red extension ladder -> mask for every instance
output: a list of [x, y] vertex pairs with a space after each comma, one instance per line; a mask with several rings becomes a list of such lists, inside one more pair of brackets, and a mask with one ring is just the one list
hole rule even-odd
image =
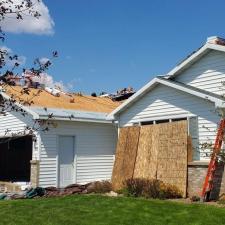
[[213, 149], [213, 153], [212, 153], [210, 162], [208, 168], [206, 177], [204, 183], [201, 195], [203, 201], [208, 201], [210, 197], [210, 192], [212, 191], [213, 187], [213, 180], [216, 168], [217, 167], [218, 155], [220, 153], [223, 140], [223, 137], [225, 133], [225, 119], [221, 119], [217, 133], [216, 139], [215, 142]]

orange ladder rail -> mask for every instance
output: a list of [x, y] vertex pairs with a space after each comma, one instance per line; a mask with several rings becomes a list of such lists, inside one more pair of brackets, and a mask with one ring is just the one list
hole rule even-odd
[[225, 119], [221, 119], [217, 133], [217, 134], [210, 161], [207, 172], [203, 187], [201, 194], [203, 201], [205, 201], [209, 200], [210, 194], [213, 188], [213, 180], [216, 168], [217, 167], [218, 155], [220, 153], [222, 145], [224, 133], [225, 133]]

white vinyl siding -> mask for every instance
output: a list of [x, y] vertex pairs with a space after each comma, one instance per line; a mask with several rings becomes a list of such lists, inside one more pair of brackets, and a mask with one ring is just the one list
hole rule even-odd
[[221, 83], [225, 81], [225, 54], [224, 52], [214, 51], [214, 50], [202, 57], [202, 58], [187, 69], [179, 74], [176, 75], [175, 80], [195, 87], [211, 92], [218, 94], [225, 94], [225, 86]]
[[77, 182], [80, 183], [85, 183], [90, 182], [96, 180], [110, 180], [112, 172], [114, 160], [114, 154], [108, 155], [103, 155], [105, 154], [101, 155], [90, 155], [92, 156], [86, 155], [78, 155], [77, 162]]
[[25, 128], [29, 122], [29, 116], [26, 116], [24, 117], [18, 113], [12, 112], [9, 113], [8, 112], [6, 116], [0, 115], [0, 137], [5, 136], [5, 133], [8, 128], [11, 131], [8, 133], [16, 133], [23, 132]]
[[114, 157], [116, 145], [117, 137], [117, 131], [113, 124], [108, 124], [86, 123], [74, 122], [57, 122], [57, 128], [53, 128], [49, 131], [41, 134], [41, 151], [40, 172], [40, 176], [39, 180], [41, 186], [58, 186], [58, 174], [57, 170], [58, 160], [58, 135], [66, 135], [75, 136], [75, 175], [77, 183], [86, 183], [91, 181], [102, 180], [106, 180], [111, 179], [112, 170], [114, 161]]
[[[114, 157], [116, 147], [117, 135], [117, 129], [113, 124], [87, 123], [73, 122], [71, 121], [67, 122], [57, 121], [57, 128], [52, 128], [47, 132], [38, 132], [37, 137], [37, 142], [34, 142], [33, 155], [33, 159], [40, 159], [39, 185], [44, 187], [49, 186], [58, 186], [58, 135], [64, 135], [75, 136], [75, 164], [76, 170], [75, 172], [76, 182], [81, 183], [85, 183], [97, 180], [106, 180], [111, 179], [112, 169], [113, 169]], [[29, 116], [24, 117], [19, 113], [12, 113], [8, 113], [7, 116], [0, 116], [0, 137], [4, 137], [6, 129], [8, 129], [14, 133], [23, 132], [25, 127], [28, 125], [33, 126], [33, 119]]]
[[[213, 142], [215, 138], [215, 132], [217, 127], [217, 123], [219, 120], [219, 116], [215, 113], [215, 109], [214, 104], [206, 100], [199, 98], [178, 90], [160, 84], [151, 91], [145, 95], [130, 107], [120, 114], [119, 118], [119, 125], [120, 127], [133, 125], [134, 123], [138, 123], [142, 121], [146, 121], [179, 118], [193, 116], [197, 116], [198, 119], [196, 121], [198, 130], [198, 134], [195, 133], [193, 136], [198, 137], [200, 143], [209, 142]], [[203, 159], [205, 154], [201, 153], [200, 159], [196, 151], [195, 158], [196, 160]], [[198, 146], [198, 152], [200, 147]]]
[[[34, 121], [33, 121], [31, 116], [27, 114], [28, 115], [23, 116], [22, 114], [18, 112], [12, 111], [13, 112], [8, 112], [5, 116], [1, 115], [0, 116], [0, 138], [3, 138], [9, 136], [14, 136], [19, 135], [17, 136], [22, 136], [26, 127], [28, 126], [32, 127], [34, 125]], [[34, 159], [38, 159], [39, 151], [39, 138], [37, 134], [37, 142], [34, 142], [33, 145], [33, 149], [32, 158]], [[9, 131], [6, 133], [7, 129]]]

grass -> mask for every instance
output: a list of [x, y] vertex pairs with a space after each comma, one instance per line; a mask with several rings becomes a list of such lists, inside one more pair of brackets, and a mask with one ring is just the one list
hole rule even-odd
[[225, 224], [225, 208], [220, 208], [199, 204], [185, 204], [167, 201], [138, 199], [121, 197], [113, 198], [95, 195], [77, 195], [73, 196], [56, 198], [27, 200], [3, 201], [0, 202], [0, 224], [9, 225], [77, 225], [160, 225], [173, 225], [171, 224], [184, 225], [215, 225]]

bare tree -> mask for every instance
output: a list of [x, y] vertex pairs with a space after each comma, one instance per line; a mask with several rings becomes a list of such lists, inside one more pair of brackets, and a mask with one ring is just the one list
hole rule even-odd
[[[17, 54], [13, 54], [6, 48], [0, 48], [0, 82], [2, 89], [7, 88], [13, 88], [10, 77], [13, 76], [20, 76], [16, 72], [19, 68], [24, 72], [28, 69], [33, 75], [38, 77], [49, 68], [52, 64], [52, 60], [58, 56], [57, 51], [53, 51], [51, 56], [49, 60], [45, 61], [44, 63], [38, 58], [35, 59], [33, 65], [29, 68], [22, 68], [19, 61], [19, 57]], [[23, 19], [26, 14], [37, 19], [38, 20], [42, 15], [35, 9], [35, 5], [40, 3], [42, 0], [22, 0], [18, 1], [12, 0], [1, 0], [0, 5], [0, 41], [3, 43], [7, 37], [2, 27], [2, 22], [7, 18], [13, 15], [14, 18], [19, 21]], [[5, 99], [0, 95], [0, 115], [7, 115], [7, 113], [14, 111], [26, 116], [28, 114], [23, 109], [16, 104], [17, 103], [24, 105], [31, 105], [33, 102], [33, 98], [38, 97], [41, 91], [40, 89], [35, 95], [31, 95], [28, 100], [24, 101], [23, 94], [30, 95], [29, 87], [24, 87], [15, 95], [11, 95], [9, 99]], [[5, 135], [15, 136], [25, 134], [29, 134], [33, 135], [34, 131], [36, 131], [40, 129], [45, 130], [49, 130], [50, 119], [54, 116], [49, 114], [49, 118], [46, 122], [36, 120], [31, 127], [24, 127], [24, 131], [18, 133], [14, 133], [9, 130], [5, 129]], [[8, 62], [10, 62], [11, 67], [9, 68]], [[14, 92], [16, 91], [14, 88]]]

